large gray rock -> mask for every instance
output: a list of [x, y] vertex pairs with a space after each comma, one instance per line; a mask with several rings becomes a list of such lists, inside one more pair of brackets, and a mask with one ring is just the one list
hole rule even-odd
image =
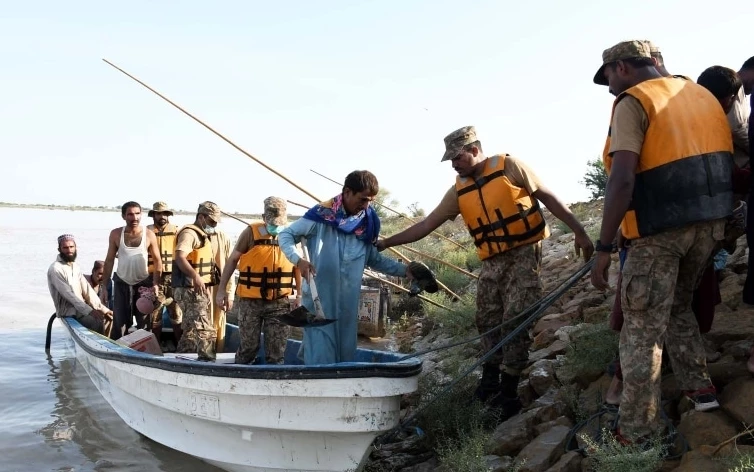
[[754, 378], [748, 377], [744, 377], [736, 380], [729, 384], [719, 398], [722, 407], [725, 412], [738, 422], [750, 425], [754, 425]]
[[533, 435], [535, 421], [536, 417], [540, 410], [535, 408], [515, 416], [499, 425], [492, 434], [485, 449], [488, 454], [500, 456], [508, 456], [515, 455], [527, 445]]
[[578, 453], [574, 451], [570, 451], [563, 455], [553, 466], [549, 468], [546, 472], [579, 472], [581, 469], [582, 456]]
[[564, 453], [564, 446], [571, 428], [564, 426], [556, 426], [548, 431], [538, 436], [527, 445], [518, 455], [515, 462], [523, 465], [519, 472], [544, 472], [554, 464]]
[[738, 424], [727, 415], [724, 411], [700, 412], [692, 410], [682, 416], [678, 429], [683, 434], [691, 449], [696, 449], [703, 445], [717, 445], [732, 437], [738, 433]]
[[538, 396], [545, 394], [555, 383], [555, 370], [553, 366], [554, 360], [544, 359], [534, 364], [529, 372], [528, 378], [530, 384]]

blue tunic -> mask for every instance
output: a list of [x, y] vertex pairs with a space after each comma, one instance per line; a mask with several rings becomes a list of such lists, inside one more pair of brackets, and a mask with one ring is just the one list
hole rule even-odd
[[[282, 231], [278, 237], [280, 247], [286, 256], [294, 265], [301, 259], [294, 249], [296, 244], [305, 236], [310, 260], [316, 271], [315, 282], [325, 316], [338, 321], [325, 326], [305, 328], [303, 342], [304, 364], [311, 365], [354, 361], [357, 346], [358, 314], [362, 278], [365, 266], [386, 274], [396, 276], [405, 276], [406, 265], [381, 255], [374, 246], [357, 239], [356, 235], [343, 233], [332, 226], [300, 218]], [[315, 313], [309, 284], [304, 280], [302, 284], [302, 303], [310, 312]]]

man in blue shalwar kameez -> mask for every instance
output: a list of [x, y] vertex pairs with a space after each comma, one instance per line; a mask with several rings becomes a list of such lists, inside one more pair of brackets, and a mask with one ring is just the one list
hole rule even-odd
[[[335, 323], [324, 326], [305, 328], [303, 343], [304, 362], [308, 365], [354, 361], [357, 346], [358, 314], [362, 277], [365, 266], [388, 275], [412, 277], [406, 265], [381, 255], [374, 245], [379, 234], [380, 222], [376, 212], [369, 206], [380, 189], [376, 178], [370, 171], [354, 171], [348, 175], [341, 194], [308, 210], [305, 215], [279, 233], [279, 245], [286, 257], [300, 269], [303, 281], [303, 304], [311, 313], [315, 312], [307, 275], [310, 270], [314, 277], [324, 313], [327, 319], [338, 319]], [[306, 239], [306, 244], [310, 259], [309, 263], [297, 254], [295, 247], [302, 237]]]

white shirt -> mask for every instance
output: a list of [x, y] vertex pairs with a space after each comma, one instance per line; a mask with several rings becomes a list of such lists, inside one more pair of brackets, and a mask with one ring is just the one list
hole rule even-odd
[[56, 261], [50, 265], [47, 274], [48, 287], [55, 307], [56, 312], [59, 317], [74, 317], [87, 315], [94, 309], [110, 312], [101, 302], [95, 291], [86, 280], [76, 262], [66, 263], [59, 254]]
[[750, 115], [750, 106], [742, 85], [734, 102], [733, 106], [727, 115], [733, 138], [734, 146], [734, 159], [737, 165], [741, 167], [748, 162], [749, 142], [748, 131]]

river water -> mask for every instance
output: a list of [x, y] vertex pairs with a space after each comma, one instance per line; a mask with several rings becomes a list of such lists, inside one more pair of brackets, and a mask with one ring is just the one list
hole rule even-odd
[[[77, 241], [79, 262], [84, 273], [88, 273], [94, 260], [105, 258], [108, 230], [123, 224], [118, 212], [106, 212], [0, 208], [0, 260], [4, 261], [0, 276], [0, 471], [200, 471], [215, 472], [220, 470], [188, 455], [164, 447], [139, 434], [126, 425], [98, 392], [81, 366], [77, 364], [66, 344], [63, 329], [56, 325], [52, 334], [53, 342], [49, 357], [44, 350], [46, 322], [54, 310], [47, 287], [46, 271], [57, 255], [57, 236], [63, 233], [73, 233]], [[221, 225], [234, 242], [244, 225], [226, 218]], [[170, 221], [179, 225], [190, 222], [191, 216], [176, 216]], [[151, 219], [144, 218], [143, 224], [151, 223]]]

